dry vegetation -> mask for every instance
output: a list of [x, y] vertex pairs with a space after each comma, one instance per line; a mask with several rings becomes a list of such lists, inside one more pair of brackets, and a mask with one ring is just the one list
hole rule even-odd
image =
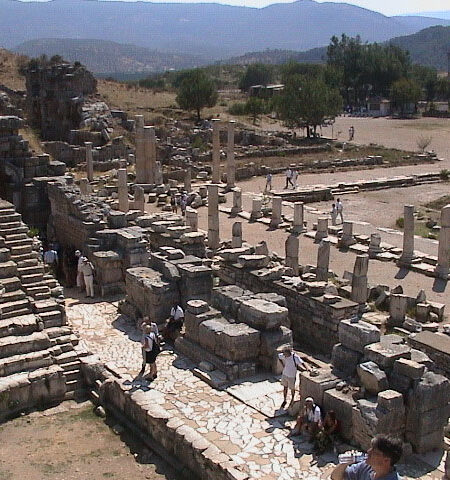
[[3, 49], [0, 49], [0, 84], [6, 85], [9, 88], [16, 90], [25, 90], [25, 83], [24, 79], [18, 72], [18, 62], [25, 57], [15, 54]]

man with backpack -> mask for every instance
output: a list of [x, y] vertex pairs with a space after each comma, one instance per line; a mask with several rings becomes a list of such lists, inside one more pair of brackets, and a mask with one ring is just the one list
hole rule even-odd
[[287, 400], [288, 389], [291, 390], [291, 404], [293, 404], [295, 395], [295, 387], [297, 374], [297, 370], [304, 371], [308, 370], [308, 369], [302, 359], [294, 352], [292, 352], [292, 347], [285, 347], [282, 353], [279, 354], [279, 360], [283, 366], [281, 381], [283, 388], [284, 399], [280, 408], [282, 409], [286, 406]]

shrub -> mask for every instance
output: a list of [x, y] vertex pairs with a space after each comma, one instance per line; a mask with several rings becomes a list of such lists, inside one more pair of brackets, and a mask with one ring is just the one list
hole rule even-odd
[[427, 147], [431, 144], [432, 138], [431, 136], [422, 136], [417, 139], [416, 143], [421, 152], [424, 152]]
[[404, 227], [404, 217], [401, 217], [397, 218], [396, 222], [395, 222], [397, 227], [403, 229]]
[[246, 103], [242, 102], [238, 102], [233, 104], [228, 108], [228, 112], [232, 115], [242, 116], [247, 114], [246, 107]]
[[440, 172], [440, 178], [445, 181], [449, 180], [450, 176], [450, 170], [446, 169], [442, 169]]

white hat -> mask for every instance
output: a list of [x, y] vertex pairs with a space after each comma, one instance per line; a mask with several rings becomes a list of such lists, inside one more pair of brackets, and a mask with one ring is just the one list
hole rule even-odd
[[76, 257], [77, 256], [81, 255], [81, 251], [80, 250], [76, 250], [75, 253]]
[[308, 397], [305, 399], [305, 403], [311, 402], [309, 403], [314, 403], [314, 399], [312, 397]]

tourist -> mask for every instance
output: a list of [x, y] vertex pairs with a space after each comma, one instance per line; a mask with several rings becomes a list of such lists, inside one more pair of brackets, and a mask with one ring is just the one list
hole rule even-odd
[[85, 287], [84, 282], [84, 277], [81, 268], [83, 262], [86, 257], [82, 255], [80, 250], [76, 250], [75, 252], [75, 256], [76, 256], [78, 260], [77, 263], [77, 274], [76, 283], [78, 288], [82, 291]]
[[266, 180], [265, 191], [271, 191], [272, 189], [272, 173], [268, 172], [266, 176]]
[[344, 223], [343, 214], [343, 205], [340, 199], [341, 198], [338, 198], [336, 204], [337, 216], [341, 216], [340, 217], [342, 225]]
[[402, 480], [396, 471], [395, 465], [400, 459], [402, 455], [402, 442], [398, 439], [383, 434], [379, 434], [372, 439], [371, 446], [367, 453], [368, 455], [367, 460], [354, 464], [344, 463], [337, 466], [331, 474], [331, 480], [370, 480], [374, 479], [381, 480]]
[[337, 213], [337, 209], [335, 204], [333, 202], [331, 211], [330, 213], [332, 225], [334, 226], [336, 225]]
[[292, 176], [293, 180], [294, 189], [296, 190], [298, 185], [298, 181], [299, 171], [294, 169], [293, 172]]
[[184, 312], [181, 306], [177, 303], [171, 308], [170, 316], [164, 329], [162, 332], [163, 337], [165, 340], [173, 343], [179, 335], [182, 329], [184, 322]]
[[283, 369], [281, 379], [281, 383], [283, 386], [283, 391], [284, 399], [280, 409], [284, 408], [287, 402], [288, 388], [291, 392], [291, 400], [290, 405], [293, 405], [295, 394], [295, 387], [297, 375], [297, 370], [304, 371], [308, 369], [302, 359], [289, 347], [285, 347], [282, 353], [279, 354], [279, 360], [283, 366]]
[[170, 203], [172, 208], [172, 213], [177, 213], [177, 203], [176, 199], [174, 195], [171, 195]]
[[188, 197], [186, 193], [183, 193], [181, 197], [180, 202], [181, 212], [184, 217], [186, 211], [187, 201]]
[[52, 275], [56, 277], [58, 262], [58, 254], [52, 245], [46, 252], [45, 250], [43, 258], [45, 264], [47, 265], [49, 270]]
[[309, 397], [305, 399], [305, 405], [303, 410], [297, 419], [296, 426], [290, 431], [290, 436], [293, 436], [301, 434], [303, 427], [307, 430], [310, 436], [310, 441], [314, 441], [316, 435], [322, 426], [321, 413], [320, 407], [314, 403], [313, 397]]
[[149, 364], [150, 370], [148, 377], [149, 380], [153, 380], [157, 378], [157, 372], [156, 359], [161, 350], [155, 329], [152, 325], [144, 324], [143, 327], [143, 333], [141, 341], [144, 361], [141, 370], [138, 375], [140, 377], [144, 377], [145, 369], [146, 365]]
[[289, 168], [285, 171], [286, 179], [285, 187], [283, 188], [287, 189], [289, 184], [292, 186], [293, 186], [292, 177], [293, 173], [291, 168]]
[[92, 263], [84, 256], [81, 266], [81, 272], [83, 275], [84, 282], [86, 290], [86, 297], [94, 298], [94, 288], [93, 283], [94, 267]]
[[355, 131], [354, 126], [351, 126], [349, 129], [349, 141], [352, 141], [354, 138]]
[[329, 410], [326, 414], [324, 419], [320, 430], [317, 434], [315, 440], [315, 448], [319, 454], [324, 452], [333, 445], [335, 436], [338, 432], [339, 428], [339, 423], [333, 410]]

